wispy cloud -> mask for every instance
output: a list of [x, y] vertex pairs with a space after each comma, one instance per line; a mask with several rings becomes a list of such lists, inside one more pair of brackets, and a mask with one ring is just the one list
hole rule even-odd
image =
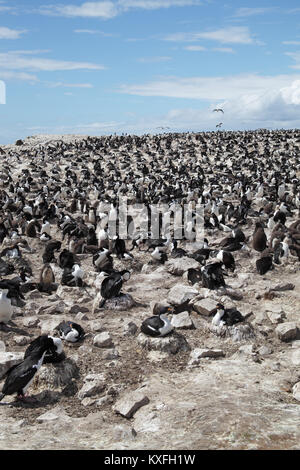
[[163, 39], [167, 41], [182, 42], [193, 42], [202, 39], [215, 41], [219, 42], [223, 44], [229, 43], [236, 44], [253, 44], [258, 42], [250, 35], [248, 27], [238, 27], [234, 26], [211, 31], [202, 32], [180, 33], [171, 34], [164, 37]]
[[159, 96], [210, 101], [219, 100], [230, 100], [235, 97], [244, 96], [258, 96], [263, 95], [267, 92], [273, 90], [277, 91], [283, 88], [290, 86], [292, 82], [300, 79], [300, 75], [288, 75], [266, 76], [255, 74], [212, 77], [196, 77], [188, 78], [168, 77], [138, 85], [124, 85], [120, 88], [120, 92], [134, 95], [149, 96]]
[[151, 10], [164, 8], [193, 6], [202, 4], [202, 1], [198, 0], [119, 0], [115, 2], [110, 1], [88, 2], [82, 3], [80, 6], [71, 4], [67, 5], [47, 5], [41, 6], [38, 10], [39, 13], [46, 15], [73, 17], [98, 18], [103, 19], [110, 19], [132, 9], [138, 9]]
[[287, 45], [298, 45], [296, 46], [300, 45], [300, 41], [282, 41], [282, 44]]
[[234, 54], [235, 52], [232, 48], [226, 47], [219, 47], [217, 48], [213, 48], [212, 50], [217, 52], [228, 53]]
[[0, 39], [18, 39], [22, 36], [21, 35], [27, 32], [27, 30], [17, 30], [11, 29], [7, 27], [0, 27]]
[[86, 62], [65, 61], [53, 59], [47, 59], [39, 57], [30, 57], [23, 51], [15, 52], [0, 53], [0, 68], [7, 70], [18, 70], [41, 71], [51, 71], [74, 70], [82, 69], [97, 70], [102, 70], [106, 68], [102, 65]]
[[184, 47], [185, 50], [192, 51], [204, 51], [207, 49], [203, 46], [197, 45], [190, 45], [192, 46], [188, 46]]
[[93, 85], [89, 83], [73, 83], [55, 82], [47, 82], [47, 85], [52, 88], [56, 88], [60, 87], [67, 88], [79, 88], [88, 89], [93, 88]]
[[284, 54], [292, 58], [296, 63], [295, 65], [291, 65], [290, 68], [296, 69], [300, 69], [300, 51], [295, 51], [297, 52], [287, 52]]
[[154, 57], [142, 57], [137, 59], [138, 62], [143, 63], [148, 63], [163, 62], [171, 60], [171, 57], [167, 56], [158, 56]]
[[100, 30], [82, 29], [78, 29], [74, 30], [74, 33], [81, 34], [99, 35], [105, 37], [112, 37], [117, 36], [116, 34], [112, 33], [110, 33], [104, 32]]
[[266, 7], [250, 8], [245, 7], [237, 9], [233, 16], [234, 17], [248, 17], [258, 15], [262, 15], [266, 13], [270, 13], [272, 11], [276, 10], [276, 7]]

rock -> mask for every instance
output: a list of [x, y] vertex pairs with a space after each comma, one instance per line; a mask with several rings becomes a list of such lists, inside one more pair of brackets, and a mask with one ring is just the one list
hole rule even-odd
[[266, 322], [268, 322], [269, 318], [266, 312], [262, 311], [259, 311], [255, 313], [255, 317], [253, 321], [254, 324], [260, 325]]
[[[46, 334], [55, 334], [56, 330], [55, 329], [58, 325], [61, 322], [56, 318], [52, 318], [54, 319], [44, 320], [44, 319], [40, 322], [41, 334], [40, 332], [41, 335]], [[62, 321], [67, 320], [64, 318], [59, 319]]]
[[78, 394], [78, 398], [81, 400], [87, 397], [91, 397], [97, 395], [105, 390], [106, 384], [106, 378], [104, 374], [90, 374], [84, 378], [84, 382], [83, 387], [79, 390]]
[[191, 258], [185, 257], [181, 257], [183, 258], [176, 258], [170, 259], [164, 264], [164, 268], [165, 268], [167, 272], [176, 276], [182, 276], [187, 270], [191, 268], [195, 269], [199, 269], [200, 265], [197, 261]]
[[67, 386], [71, 384], [73, 380], [77, 379], [79, 376], [79, 369], [75, 361], [71, 358], [66, 358], [61, 362], [53, 364], [47, 364], [42, 366], [38, 374], [35, 376], [33, 384], [36, 387], [41, 387], [46, 388], [53, 390], [60, 389]]
[[286, 317], [285, 313], [282, 310], [280, 313], [274, 312], [267, 312], [268, 317], [271, 322], [271, 323], [276, 324], [282, 323]]
[[193, 307], [196, 312], [203, 315], [208, 316], [209, 316], [211, 311], [216, 308], [216, 301], [211, 299], [205, 298], [203, 299], [198, 300], [194, 303], [192, 302]]
[[300, 401], [300, 382], [298, 382], [293, 386], [292, 391], [293, 397], [298, 401]]
[[26, 336], [20, 335], [16, 336], [14, 336], [13, 339], [16, 344], [20, 346], [23, 346], [29, 344], [32, 340], [33, 339]]
[[105, 360], [111, 360], [118, 359], [120, 356], [117, 350], [118, 349], [108, 349], [103, 352], [102, 357]]
[[63, 314], [66, 310], [66, 304], [61, 300], [50, 304], [51, 305], [45, 304], [47, 305], [42, 305], [39, 309], [38, 313], [41, 314], [41, 313], [50, 315], [59, 314]]
[[96, 332], [102, 332], [103, 330], [103, 322], [96, 320], [94, 320], [89, 322], [90, 330]]
[[23, 326], [29, 328], [35, 328], [39, 324], [40, 320], [38, 317], [32, 316], [31, 317], [27, 317], [23, 319]]
[[148, 350], [160, 351], [165, 352], [172, 354], [176, 354], [179, 350], [185, 351], [189, 351], [190, 347], [184, 337], [178, 333], [175, 332], [170, 335], [163, 337], [151, 337], [147, 336], [142, 333], [139, 334], [137, 338], [138, 343], [144, 348]]
[[167, 299], [168, 303], [172, 304], [173, 305], [180, 305], [185, 302], [185, 301], [190, 300], [194, 297], [199, 294], [198, 290], [184, 284], [180, 284], [178, 283], [170, 289]]
[[4, 342], [0, 340], [0, 353], [3, 352], [7, 351], [6, 350], [6, 347]]
[[136, 302], [131, 295], [127, 293], [125, 294], [122, 293], [117, 297], [112, 298], [107, 300], [105, 303], [105, 309], [107, 309], [119, 311], [125, 311], [130, 309], [136, 306], [137, 304]]
[[285, 322], [278, 325], [275, 330], [277, 335], [280, 340], [286, 342], [291, 340], [296, 339], [298, 330], [297, 326], [295, 322]]
[[57, 296], [58, 296], [61, 298], [73, 298], [73, 299], [82, 294], [78, 287], [72, 287], [60, 285], [59, 286], [56, 292]]
[[85, 313], [89, 312], [89, 308], [82, 305], [75, 304], [70, 307], [69, 312], [71, 314], [78, 314], [80, 312]]
[[243, 294], [240, 292], [231, 288], [230, 286], [225, 286], [227, 287], [222, 287], [220, 288], [216, 291], [218, 295], [225, 295], [230, 297], [231, 299], [236, 300], [242, 300], [243, 298]]
[[281, 284], [277, 285], [273, 288], [269, 289], [272, 291], [280, 291], [293, 290], [295, 287], [295, 285], [291, 283], [286, 283], [288, 284]]
[[188, 365], [195, 365], [199, 364], [201, 358], [214, 358], [221, 357], [225, 356], [225, 355], [223, 351], [219, 349], [207, 349], [195, 348], [190, 354], [190, 359], [188, 363]]
[[259, 354], [259, 355], [263, 356], [267, 356], [273, 353], [273, 349], [269, 346], [268, 345], [264, 345], [260, 347], [257, 351]]
[[71, 422], [72, 418], [66, 414], [65, 410], [62, 407], [58, 406], [37, 417], [36, 420], [39, 423], [54, 423], [58, 421], [61, 422]]
[[124, 336], [134, 336], [136, 333], [138, 329], [138, 326], [133, 322], [129, 322], [128, 324], [124, 326], [123, 333]]
[[247, 345], [243, 345], [238, 349], [238, 353], [241, 353], [247, 355], [253, 355], [254, 353], [254, 348], [252, 344], [245, 344]]
[[291, 362], [296, 366], [300, 366], [300, 349], [296, 349], [295, 352], [294, 350], [291, 356]]
[[195, 328], [194, 324], [188, 312], [182, 312], [178, 314], [172, 316], [171, 323], [175, 328], [180, 329], [191, 329]]
[[125, 425], [116, 425], [113, 430], [113, 438], [115, 441], [120, 442], [126, 440], [134, 440], [137, 435], [136, 431], [132, 427]]
[[76, 322], [84, 321], [88, 321], [89, 319], [87, 315], [85, 314], [87, 313], [80, 312], [76, 314], [75, 318]]
[[109, 333], [107, 332], [102, 332], [95, 336], [93, 342], [94, 346], [101, 348], [112, 348], [114, 345], [111, 337]]
[[24, 354], [23, 352], [0, 352], [0, 378], [13, 366], [21, 362], [22, 362]]
[[134, 392], [124, 396], [123, 398], [119, 399], [113, 407], [113, 409], [116, 413], [120, 414], [129, 420], [133, 416], [136, 411], [143, 406], [147, 405], [150, 401], [148, 397], [144, 393], [140, 391], [134, 391]]

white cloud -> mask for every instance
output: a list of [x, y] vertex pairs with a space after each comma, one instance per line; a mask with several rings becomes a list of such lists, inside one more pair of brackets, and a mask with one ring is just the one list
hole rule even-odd
[[107, 33], [99, 30], [83, 29], [77, 29], [73, 32], [80, 34], [81, 34], [100, 35], [106, 37], [112, 37], [117, 35], [112, 33]]
[[29, 73], [18, 72], [4, 71], [0, 71], [0, 79], [7, 80], [18, 80], [31, 82], [35, 82], [39, 81], [36, 75], [28, 74]]
[[282, 41], [282, 44], [287, 45], [300, 45], [300, 41]]
[[233, 26], [225, 28], [212, 31], [203, 32], [181, 33], [177, 33], [168, 35], [163, 38], [165, 41], [192, 42], [202, 39], [217, 41], [223, 44], [229, 43], [240, 44], [249, 44], [258, 43], [255, 39], [251, 37], [248, 27]]
[[163, 62], [171, 60], [171, 57], [165, 56], [158, 56], [154, 57], [143, 57], [136, 60], [139, 62], [144, 63], [148, 63]]
[[77, 83], [73, 84], [61, 82], [47, 82], [48, 86], [52, 88], [64, 87], [65, 88], [79, 88], [88, 89], [93, 88], [93, 85], [89, 83]]
[[28, 70], [49, 71], [72, 70], [84, 69], [97, 70], [102, 70], [106, 68], [104, 66], [87, 62], [81, 62], [65, 61], [52, 59], [48, 59], [37, 57], [28, 57], [28, 54], [24, 54], [24, 52], [20, 51], [19, 52], [15, 51], [15, 52], [0, 53], [0, 68], [7, 70]]
[[295, 51], [297, 52], [287, 52], [284, 54], [292, 58], [296, 63], [295, 65], [291, 65], [290, 68], [296, 69], [300, 69], [300, 51]]
[[213, 48], [212, 50], [214, 51], [226, 53], [235, 53], [235, 52], [232, 48], [226, 47], [220, 47], [218, 48]]
[[26, 30], [15, 30], [5, 27], [0, 27], [0, 39], [19, 39], [21, 35], [27, 32]]
[[197, 5], [201, 5], [203, 1], [197, 0], [119, 0], [115, 2], [110, 1], [92, 2], [86, 2], [79, 5], [44, 5], [38, 10], [41, 14], [58, 16], [75, 17], [110, 19], [131, 9], [140, 9], [151, 10], [163, 8], [180, 7], [184, 7]]
[[236, 17], [246, 17], [268, 13], [275, 10], [277, 8], [268, 7], [264, 8], [264, 7], [253, 8], [249, 8], [245, 7], [246, 8], [240, 8], [235, 12], [233, 16]]
[[188, 46], [184, 47], [185, 50], [192, 51], [205, 51], [206, 49], [205, 47], [198, 45], [190, 45], [192, 46]]
[[112, 18], [118, 14], [118, 10], [116, 6], [113, 2], [109, 1], [104, 1], [100, 2], [86, 2], [79, 6], [73, 5], [54, 5], [42, 6], [38, 11], [43, 14], [50, 15], [71, 17], [75, 17], [98, 18], [107, 19]]

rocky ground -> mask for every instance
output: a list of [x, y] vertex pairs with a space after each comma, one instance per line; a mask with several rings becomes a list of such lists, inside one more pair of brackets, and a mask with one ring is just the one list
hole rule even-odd
[[[81, 324], [87, 334], [82, 343], [63, 343], [67, 359], [59, 365], [43, 365], [29, 391], [37, 398], [37, 403], [27, 404], [16, 402], [14, 397], [6, 397], [0, 404], [0, 449], [158, 449], [162, 450], [243, 449], [299, 449], [300, 435], [299, 419], [300, 393], [300, 288], [299, 263], [293, 256], [262, 277], [255, 270], [256, 253], [250, 248], [246, 253], [237, 252], [235, 256], [238, 269], [226, 277], [227, 291], [212, 291], [188, 284], [185, 273], [194, 261], [190, 259], [171, 260], [164, 265], [148, 265], [151, 255], [135, 250], [134, 260], [122, 261], [115, 260], [115, 267], [129, 268], [133, 274], [122, 290], [144, 305], [124, 311], [94, 308], [96, 273], [90, 271], [92, 254], [76, 255], [86, 274], [86, 289], [61, 286], [51, 296], [35, 291], [26, 294], [26, 307], [15, 309], [13, 320], [15, 327], [8, 332], [0, 331], [0, 375], [12, 364], [19, 361], [31, 340], [43, 333], [51, 333], [62, 319], [73, 320]], [[141, 321], [150, 316], [153, 302], [174, 303], [188, 296], [192, 299], [193, 310], [174, 317], [176, 331], [166, 338], [150, 340], [140, 332]], [[247, 319], [252, 334], [236, 338], [226, 335], [221, 336], [211, 329], [211, 318], [207, 313], [220, 300], [227, 307], [235, 306]], [[32, 251], [22, 256], [29, 261], [37, 280], [40, 270], [43, 241], [27, 238]], [[56, 283], [60, 283], [61, 270], [52, 262]], [[243, 229], [249, 238], [253, 232], [252, 221]], [[217, 245], [218, 239], [211, 233], [210, 242]], [[193, 249], [189, 242], [181, 245], [188, 250]]]

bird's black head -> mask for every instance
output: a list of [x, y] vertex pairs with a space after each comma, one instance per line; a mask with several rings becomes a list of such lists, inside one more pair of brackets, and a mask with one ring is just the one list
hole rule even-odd
[[220, 303], [217, 303], [216, 307], [218, 311], [219, 310], [224, 310], [224, 305]]

